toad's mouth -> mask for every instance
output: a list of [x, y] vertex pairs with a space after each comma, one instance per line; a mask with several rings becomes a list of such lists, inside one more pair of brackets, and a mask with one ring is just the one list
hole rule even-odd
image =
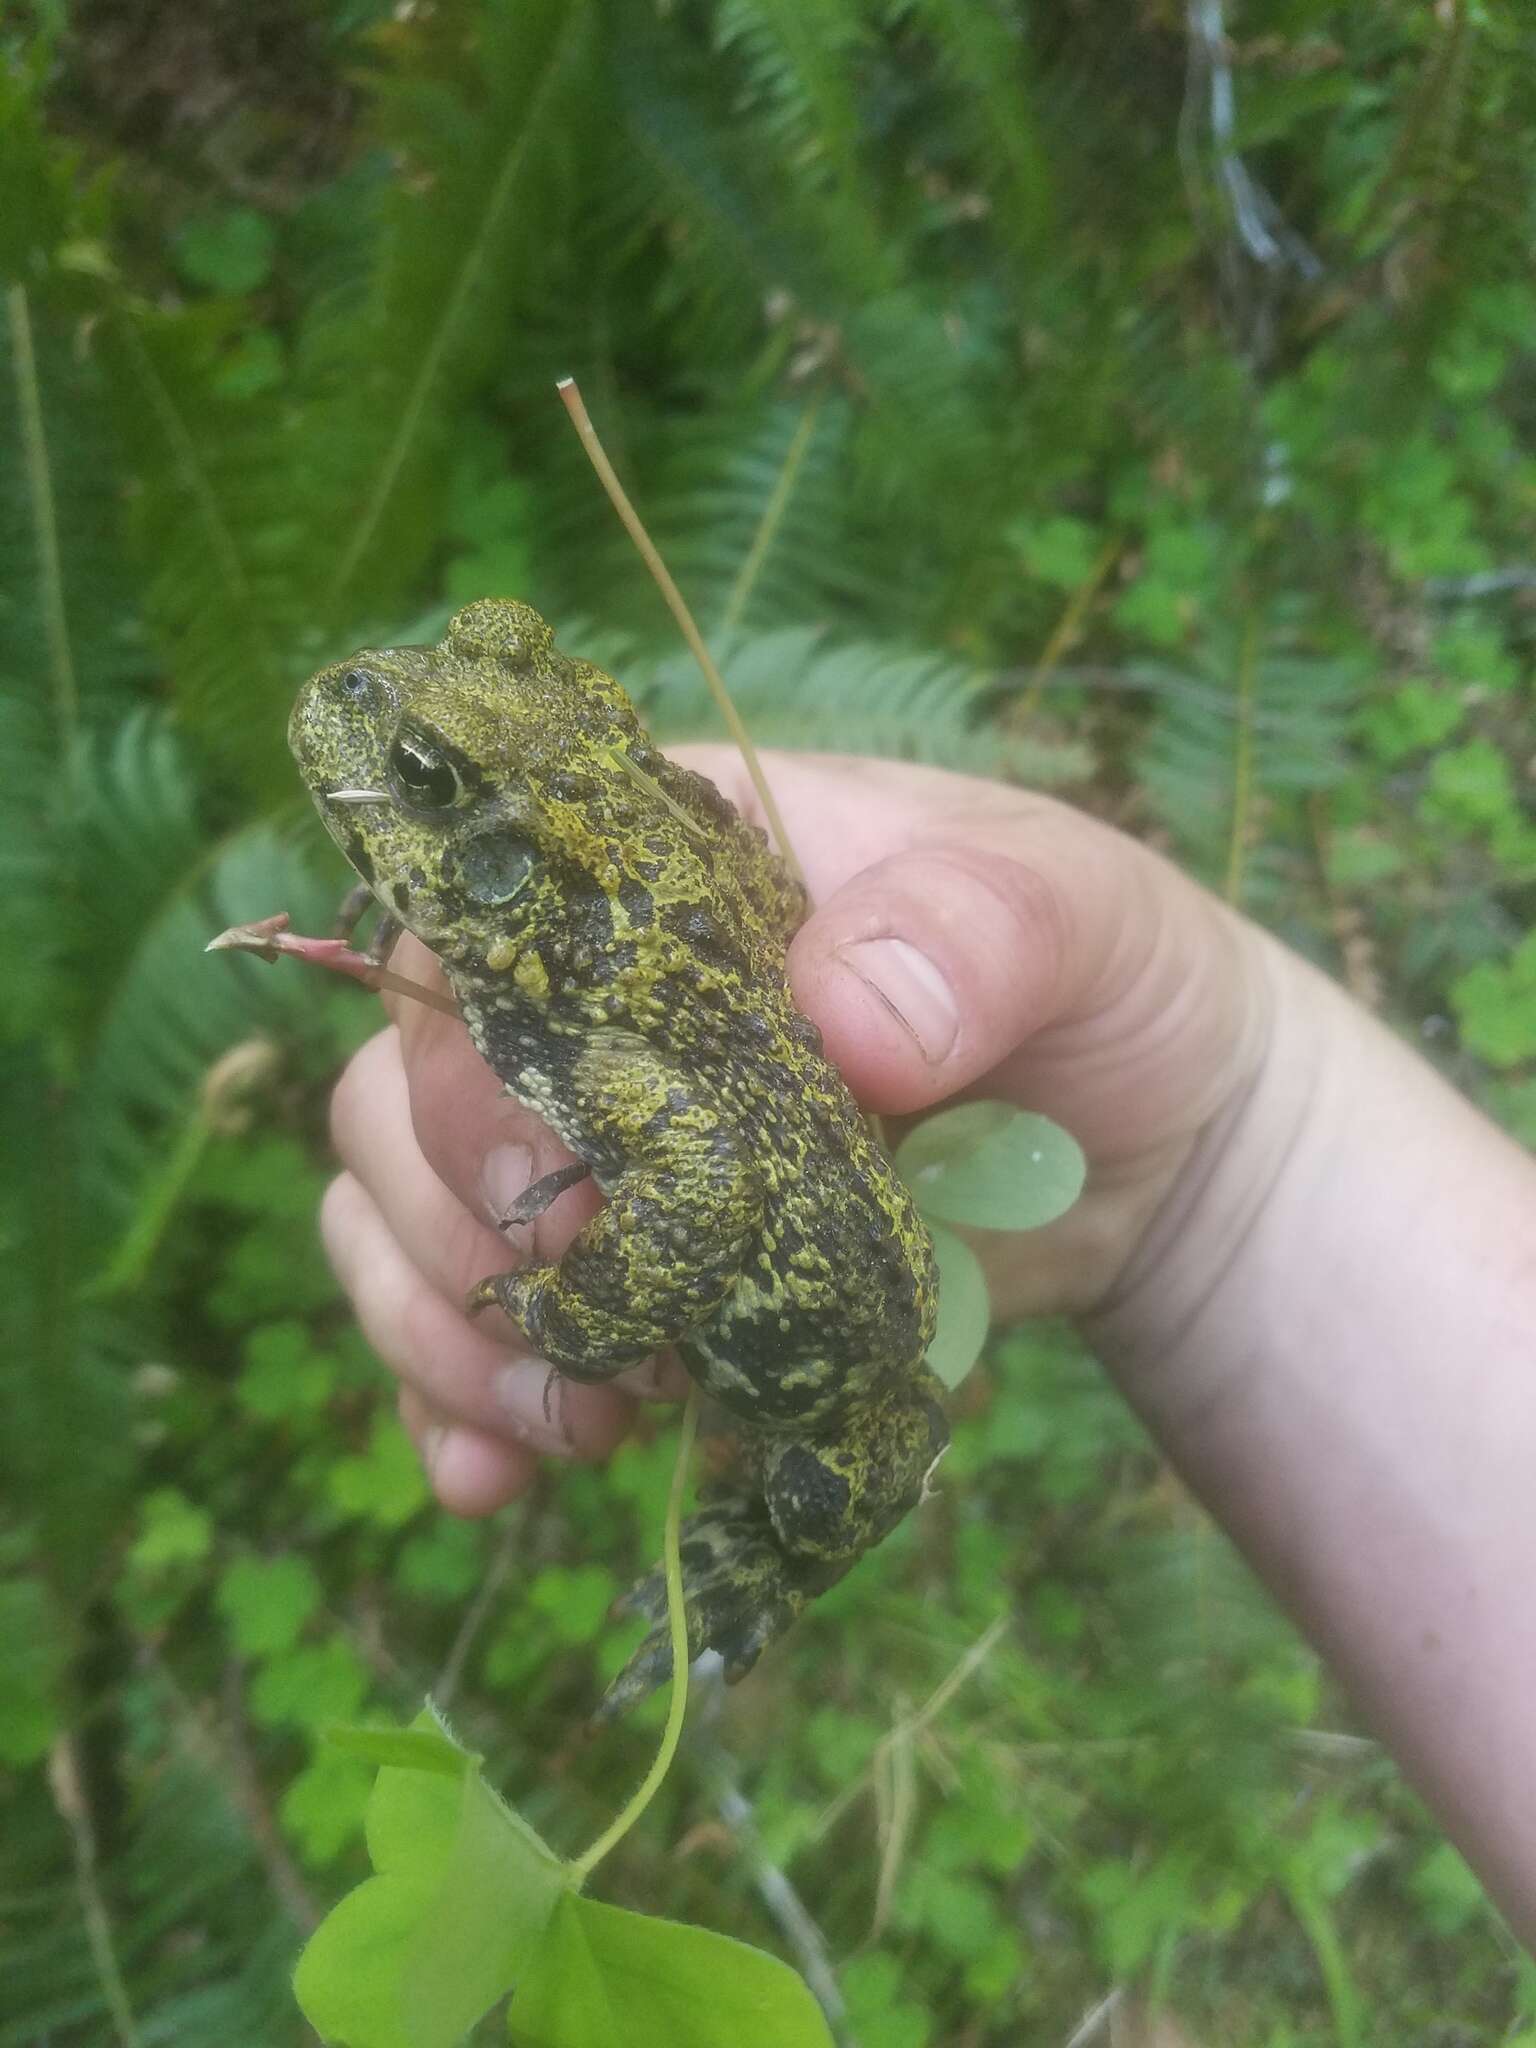
[[324, 801], [348, 804], [361, 804], [391, 801], [388, 792], [363, 788], [342, 788], [324, 792]]

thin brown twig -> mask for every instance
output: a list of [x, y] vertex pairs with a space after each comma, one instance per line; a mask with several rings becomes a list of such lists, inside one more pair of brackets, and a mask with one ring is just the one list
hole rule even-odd
[[692, 614], [606, 454], [574, 379], [568, 376], [558, 381], [557, 389], [598, 478], [662, 594], [740, 750], [782, 858], [800, 882], [805, 880], [774, 796], [762, 772], [751, 738], [711, 657]]
[[[272, 1887], [291, 1919], [306, 1933], [313, 1932], [322, 1916], [284, 1839], [266, 1799], [247, 1741], [242, 1673], [235, 1661], [228, 1661], [224, 1673], [223, 1746], [232, 1770], [232, 1789]], [[210, 1746], [218, 1739], [209, 1734]]]
[[1007, 1615], [999, 1615], [960, 1657], [956, 1664], [913, 1715], [900, 1721], [879, 1739], [866, 1770], [827, 1807], [811, 1832], [811, 1839], [821, 1839], [869, 1784], [880, 1759], [896, 1743], [915, 1739], [945, 1708], [954, 1695], [984, 1663], [1009, 1625]]
[[917, 1775], [915, 1762], [916, 1724], [903, 1716], [891, 1732], [890, 1744], [876, 1751], [874, 1777], [881, 1853], [875, 1901], [867, 1939], [872, 1945], [882, 1938], [895, 1902], [896, 1891], [917, 1812]]
[[283, 956], [294, 957], [356, 981], [374, 992], [386, 990], [412, 999], [456, 1019], [461, 1015], [457, 1003], [448, 995], [395, 972], [348, 946], [343, 939], [305, 937], [288, 931], [289, 913], [281, 912], [268, 917], [228, 928], [206, 944], [204, 951], [228, 950], [245, 951], [271, 962]]

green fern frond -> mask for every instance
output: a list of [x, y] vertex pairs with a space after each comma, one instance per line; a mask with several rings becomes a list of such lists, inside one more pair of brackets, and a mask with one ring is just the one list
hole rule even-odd
[[981, 171], [987, 198], [1002, 209], [1007, 228], [1006, 243], [1014, 262], [1024, 263], [1044, 232], [1051, 213], [1053, 178], [1032, 101], [1030, 24], [1011, 10], [966, 0], [920, 0], [914, 12], [932, 40], [939, 73], [949, 90], [960, 133], [970, 132], [976, 167]]
[[13, 283], [6, 290], [9, 317], [0, 322], [0, 564], [0, 693], [52, 702], [55, 755], [62, 758], [79, 718], [143, 677], [148, 653], [134, 622], [134, 586], [120, 542], [113, 478], [116, 456], [97, 373], [70, 342], [64, 319], [48, 294]]
[[[292, 2005], [289, 1975], [301, 1936], [271, 1896], [248, 1829], [213, 1774], [176, 1752], [174, 1729], [163, 1725], [152, 1687], [138, 1687], [139, 1753], [125, 1759], [131, 1813], [121, 1840], [99, 1870], [98, 1881], [114, 1930], [139, 2041], [211, 2048], [237, 2041], [258, 2048], [297, 2048], [301, 2030]], [[2, 1803], [10, 1894], [0, 1932], [0, 1979], [7, 1991], [0, 2013], [0, 2048], [32, 2048], [45, 2039], [107, 2044], [118, 2040], [93, 1960], [70, 1867], [68, 1839], [38, 1772], [14, 1785]]]
[[131, 1316], [88, 1308], [78, 1299], [78, 1282], [90, 1255], [92, 1220], [82, 1216], [75, 1197], [84, 1137], [40, 1048], [16, 1047], [9, 1052], [0, 1075], [0, 1146], [9, 1168], [0, 1185], [0, 1259], [6, 1278], [0, 1293], [0, 1491], [10, 1511], [32, 1526], [50, 1582], [65, 1599], [79, 1601], [100, 1570], [103, 1549], [117, 1523], [135, 1459], [128, 1424], [128, 1386], [137, 1333]]
[[1192, 1683], [1200, 1683], [1199, 1670], [1213, 1654], [1243, 1660], [1285, 1650], [1296, 1641], [1288, 1623], [1232, 1546], [1191, 1511], [1178, 1525], [1145, 1529], [1127, 1545], [1114, 1573], [1114, 1595], [1122, 1647], [1129, 1662], [1145, 1657], [1187, 1667]]
[[760, 139], [793, 168], [803, 196], [814, 190], [827, 241], [843, 254], [847, 287], [861, 295], [888, 286], [894, 275], [892, 253], [865, 160], [869, 125], [860, 89], [875, 39], [854, 8], [836, 0], [738, 0], [720, 10], [715, 31], [717, 47], [741, 59], [749, 85], [742, 95], [742, 108]]
[[[237, 835], [209, 861], [200, 861], [185, 785], [162, 731], [132, 726], [79, 780], [87, 798], [59, 855], [87, 908], [77, 923], [67, 919], [52, 987], [75, 992], [67, 1014], [41, 1016], [51, 1042], [12, 1047], [0, 1083], [0, 1145], [11, 1168], [0, 1191], [0, 1249], [8, 1269], [0, 1304], [0, 1439], [7, 1498], [36, 1524], [55, 1583], [78, 1592], [96, 1573], [136, 1459], [126, 1410], [132, 1367], [145, 1355], [134, 1302], [92, 1298], [91, 1287], [136, 1225], [151, 1251], [178, 1188], [165, 1185], [166, 1163], [200, 1116], [200, 1088], [218, 1054], [264, 1030], [292, 1046], [326, 1030], [324, 1005], [301, 976], [275, 974], [250, 959], [206, 958], [207, 937], [260, 908], [289, 908], [301, 924], [322, 924], [331, 889], [299, 845], [262, 825]], [[121, 900], [103, 891], [104, 874], [122, 880]], [[89, 847], [97, 853], [86, 878], [75, 865]]]
[[67, 848], [74, 868], [75, 915], [72, 941], [79, 970], [98, 988], [112, 987], [168, 889], [178, 887], [204, 856], [204, 830], [185, 753], [164, 718], [145, 710], [130, 715], [114, 730], [83, 738], [71, 786], [68, 815], [59, 820], [59, 843]]
[[[693, 423], [662, 423], [645, 415], [633, 422], [629, 439], [635, 488], [650, 531], [708, 634], [732, 617], [738, 627], [762, 629], [825, 617], [870, 628], [904, 611], [875, 573], [869, 537], [846, 490], [851, 409], [841, 399], [801, 404], [769, 402], [748, 408], [717, 407]], [[557, 611], [584, 613], [643, 631], [661, 622], [657, 598], [642, 565], [604, 507], [596, 505], [590, 477], [573, 476], [539, 541], [536, 557]], [[584, 546], [572, 544], [578, 531], [589, 534]]]
[[[541, 2], [524, 8], [472, 7], [400, 36], [401, 70], [377, 87], [376, 133], [409, 167], [380, 202], [367, 291], [332, 291], [313, 307], [294, 340], [290, 374], [276, 392], [231, 389], [224, 368], [235, 335], [227, 305], [157, 309], [116, 297], [99, 339], [135, 494], [135, 534], [150, 580], [147, 603], [188, 723], [247, 792], [271, 801], [292, 786], [282, 735], [289, 701], [302, 674], [354, 639], [364, 623], [394, 613], [436, 544], [448, 467], [443, 450], [468, 394], [497, 369], [496, 343], [518, 289], [531, 289], [571, 197], [560, 140], [590, 95], [589, 8]], [[357, 337], [369, 338], [360, 373]]]
[[296, 929], [324, 929], [335, 902], [335, 885], [323, 878], [305, 841], [264, 823], [241, 830], [202, 864], [182, 874], [144, 925], [105, 1005], [82, 1079], [81, 1117], [91, 1136], [90, 1154], [82, 1163], [84, 1201], [97, 1222], [102, 1251], [126, 1221], [179, 1122], [196, 1110], [200, 1083], [215, 1060], [231, 1047], [264, 1032], [290, 1045], [325, 1032], [317, 992], [302, 974], [275, 970], [248, 955], [205, 957], [206, 941], [226, 927], [274, 908], [291, 911]]
[[838, 271], [837, 256], [847, 253], [857, 269], [858, 246], [850, 252], [846, 232], [828, 246], [817, 233], [825, 189], [800, 185], [752, 120], [732, 120], [722, 103], [717, 67], [683, 35], [662, 36], [624, 20], [608, 38], [613, 87], [629, 144], [630, 175], [642, 179], [647, 202], [668, 243], [668, 288], [702, 343], [712, 327], [711, 357], [734, 344], [738, 349], [761, 330], [764, 306], [777, 295], [821, 321], [835, 320], [850, 300]]
[[36, 1033], [57, 1048], [62, 1072], [73, 1067], [74, 1049], [90, 1032], [94, 992], [111, 986], [141, 927], [168, 888], [179, 883], [201, 854], [202, 836], [187, 762], [164, 719], [146, 710], [131, 711], [114, 728], [102, 721], [58, 754], [51, 719], [35, 698], [0, 699], [0, 750], [14, 779], [12, 800], [0, 812], [0, 941], [15, 964], [5, 1022], [21, 1037]]
[[270, 797], [282, 786], [282, 723], [312, 634], [310, 601], [314, 567], [313, 538], [306, 530], [301, 468], [293, 462], [293, 421], [270, 395], [238, 398], [220, 389], [221, 368], [232, 335], [224, 311], [182, 308], [172, 313], [120, 302], [102, 328], [98, 344], [122, 444], [124, 480], [132, 489], [132, 534], [147, 581], [142, 608], [159, 643], [187, 724], [231, 776], [250, 791]]
[[64, 772], [50, 706], [41, 692], [28, 697], [18, 692], [10, 696], [0, 693], [0, 757], [5, 763], [5, 801], [0, 804], [0, 948], [11, 965], [5, 1000], [0, 1006], [0, 1043], [25, 1042], [55, 1020], [57, 1005], [67, 999], [61, 968], [70, 951], [64, 924], [70, 898], [60, 893], [59, 853], [45, 830], [49, 792], [58, 788]]
[[[357, 500], [320, 599], [323, 617], [338, 622], [398, 583], [402, 559], [418, 558], [441, 487], [443, 432], [469, 387], [495, 365], [493, 337], [506, 325], [510, 306], [542, 268], [541, 243], [560, 229], [565, 206], [555, 205], [566, 155], [561, 134], [590, 113], [593, 9], [582, 0], [537, 0], [516, 8], [480, 6], [468, 16], [465, 47], [457, 49], [441, 31], [414, 47], [418, 61], [381, 90], [378, 112], [381, 127], [415, 173], [391, 192], [375, 284], [359, 313], [373, 337], [369, 378], [330, 395], [370, 447]], [[349, 318], [342, 361], [353, 361]]]
[[1439, 296], [1450, 263], [1463, 278], [1473, 260], [1484, 276], [1525, 276], [1528, 271], [1528, 225], [1532, 180], [1529, 139], [1536, 121], [1536, 91], [1533, 86], [1536, 37], [1519, 10], [1474, 10], [1459, 6], [1415, 23], [1398, 55], [1401, 68], [1418, 63], [1417, 82], [1404, 96], [1397, 136], [1379, 181], [1370, 192], [1361, 233], [1367, 247], [1376, 248], [1384, 235], [1396, 241], [1407, 269]]
[[1010, 492], [1007, 441], [997, 405], [1002, 360], [989, 319], [966, 317], [985, 309], [956, 303], [953, 295], [909, 285], [861, 303], [846, 323], [844, 349], [868, 398], [857, 450], [859, 478], [876, 512], [893, 511], [914, 532], [927, 528], [931, 542], [962, 554]]
[[[1040, 786], [1084, 780], [1092, 769], [1086, 747], [1031, 741], [989, 721], [986, 714], [993, 680], [949, 656], [908, 651], [878, 643], [836, 644], [814, 628], [793, 626], [717, 650], [723, 672], [753, 738], [764, 745], [859, 753], [918, 761], [978, 774], [1002, 774]], [[638, 697], [659, 737], [670, 740], [719, 736], [720, 727], [701, 679], [686, 656], [668, 656], [652, 665], [632, 661], [624, 670], [626, 684]]]
[[[1177, 844], [1207, 878], [1218, 884], [1229, 860], [1239, 762], [1246, 754], [1252, 805], [1281, 802], [1338, 785], [1350, 772], [1349, 732], [1360, 683], [1358, 666], [1273, 645], [1259, 652], [1253, 676], [1250, 709], [1246, 714], [1233, 683], [1242, 665], [1238, 648], [1208, 649], [1194, 674], [1162, 664], [1132, 664], [1121, 680], [1150, 694], [1157, 706], [1135, 755], [1135, 769], [1154, 815], [1174, 834]], [[1253, 863], [1248, 880], [1259, 885], [1266, 870], [1262, 859]]]

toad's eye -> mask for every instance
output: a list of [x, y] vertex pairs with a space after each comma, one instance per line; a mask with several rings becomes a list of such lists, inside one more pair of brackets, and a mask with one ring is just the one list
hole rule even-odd
[[416, 733], [405, 731], [397, 737], [391, 749], [389, 763], [391, 774], [402, 796], [417, 809], [427, 810], [447, 809], [456, 803], [462, 792], [461, 780], [455, 768], [442, 751]]

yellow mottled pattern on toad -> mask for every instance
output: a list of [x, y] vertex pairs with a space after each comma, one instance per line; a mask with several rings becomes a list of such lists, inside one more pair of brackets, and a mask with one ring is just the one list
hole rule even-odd
[[[741, 1426], [740, 1482], [689, 1519], [683, 1549], [690, 1652], [718, 1648], [732, 1677], [909, 1510], [947, 1437], [938, 1384], [923, 1364], [937, 1308], [932, 1246], [909, 1197], [789, 992], [783, 956], [807, 906], [799, 883], [711, 784], [661, 755], [613, 678], [558, 651], [545, 621], [520, 602], [484, 600], [458, 613], [439, 647], [365, 650], [319, 673], [299, 694], [289, 741], [328, 829], [392, 922], [414, 931], [441, 959], [477, 1047], [515, 1097], [546, 1119], [607, 1197], [559, 1261], [492, 1276], [473, 1299], [498, 1302], [565, 1377], [603, 1381], [667, 1344]], [[616, 1712], [660, 1682], [671, 1665], [659, 1571], [631, 1597], [655, 1625], [604, 1703]], [[526, 1219], [571, 1182], [567, 1174], [518, 1205]]]

